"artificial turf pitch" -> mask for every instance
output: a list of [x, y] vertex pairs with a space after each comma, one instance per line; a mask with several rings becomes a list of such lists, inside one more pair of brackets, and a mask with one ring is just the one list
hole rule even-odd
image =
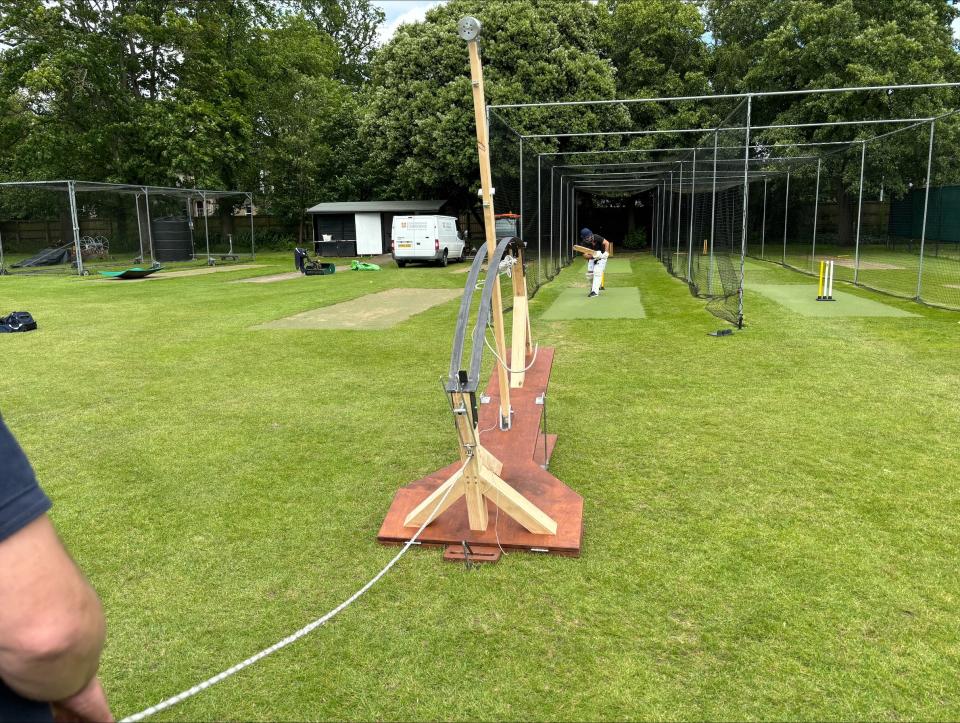
[[[534, 341], [557, 349], [549, 396], [548, 431], [560, 434], [550, 470], [585, 497], [584, 553], [577, 560], [510, 553], [496, 565], [471, 569], [442, 562], [439, 551], [414, 549], [360, 601], [312, 635], [158, 717], [166, 720], [769, 719], [955, 719], [960, 717], [960, 531], [960, 413], [957, 408], [959, 315], [849, 289], [849, 293], [915, 313], [917, 318], [809, 318], [748, 289], [744, 298], [747, 328], [721, 340], [706, 336], [719, 322], [651, 257], [639, 256], [622, 283], [642, 289], [647, 320], [545, 321], [542, 313], [583, 274], [574, 267], [540, 289], [531, 303]], [[233, 284], [235, 279], [290, 270], [287, 254], [257, 258], [269, 268], [129, 285], [68, 278], [0, 277], [0, 292], [8, 307], [32, 311], [40, 330], [0, 336], [5, 373], [0, 379], [4, 417], [23, 443], [54, 503], [53, 522], [103, 598], [109, 629], [101, 673], [115, 712], [121, 717], [170, 696], [264, 648], [343, 601], [397, 552], [373, 541], [397, 487], [447, 463], [457, 449], [448, 403], [437, 381], [447, 370], [456, 303], [443, 303], [384, 331], [247, 330], [256, 324], [396, 287], [462, 289], [463, 277], [424, 267], [319, 277], [319, 283]], [[764, 284], [809, 283], [809, 278], [777, 268], [764, 272]]]
[[916, 315], [904, 309], [863, 296], [834, 290], [833, 301], [817, 301], [818, 289], [817, 284], [752, 284], [748, 288], [769, 298], [793, 312], [810, 317], [910, 317]]

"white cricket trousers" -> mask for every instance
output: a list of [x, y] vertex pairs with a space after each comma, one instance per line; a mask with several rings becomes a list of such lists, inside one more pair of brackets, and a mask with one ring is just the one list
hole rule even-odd
[[599, 293], [607, 261], [607, 257], [602, 257], [593, 261], [593, 269], [592, 292], [595, 293]]

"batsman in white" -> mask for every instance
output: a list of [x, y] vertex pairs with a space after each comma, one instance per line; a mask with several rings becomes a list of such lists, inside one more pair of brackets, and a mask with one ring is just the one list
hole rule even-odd
[[606, 264], [609, 256], [610, 244], [608, 240], [599, 235], [593, 233], [588, 227], [580, 230], [581, 244], [593, 250], [593, 254], [583, 254], [587, 260], [587, 277], [592, 283], [588, 298], [597, 297], [603, 288], [602, 283]]

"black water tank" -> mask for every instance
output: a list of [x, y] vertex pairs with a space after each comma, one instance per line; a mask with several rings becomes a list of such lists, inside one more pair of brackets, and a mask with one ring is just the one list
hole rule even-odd
[[157, 261], [179, 261], [190, 260], [193, 256], [193, 247], [191, 229], [187, 218], [182, 216], [170, 216], [158, 218], [152, 221], [152, 231], [154, 250], [154, 255]]

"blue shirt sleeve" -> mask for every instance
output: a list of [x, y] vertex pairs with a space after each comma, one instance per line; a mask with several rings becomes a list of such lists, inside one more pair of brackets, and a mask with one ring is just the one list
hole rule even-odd
[[33, 471], [24, 453], [0, 417], [0, 542], [9, 537], [50, 509], [52, 503], [39, 486]]
[[[38, 484], [33, 471], [24, 453], [0, 418], [0, 542], [14, 534], [51, 508], [50, 501]], [[17, 695], [0, 680], [0, 723], [21, 722], [52, 723], [53, 718], [50, 704], [25, 699]]]

